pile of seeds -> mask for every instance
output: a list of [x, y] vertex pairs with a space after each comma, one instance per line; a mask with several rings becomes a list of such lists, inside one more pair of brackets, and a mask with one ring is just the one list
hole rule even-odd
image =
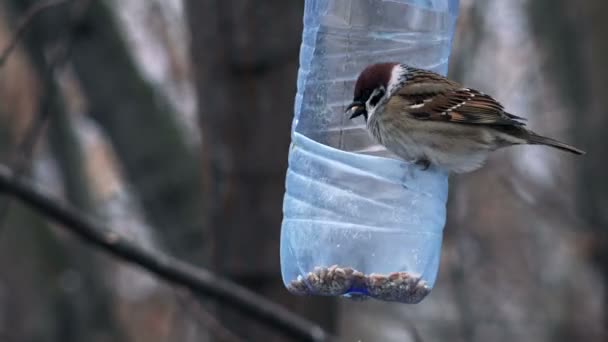
[[371, 297], [381, 300], [392, 301], [415, 304], [420, 302], [431, 290], [424, 280], [407, 272], [394, 272], [387, 275], [373, 273], [368, 275], [349, 267], [342, 268], [335, 265], [328, 267], [315, 267], [313, 271], [304, 276], [299, 276], [288, 284], [287, 288], [291, 293], [299, 295], [320, 295], [335, 296], [344, 295], [352, 299], [361, 300]]

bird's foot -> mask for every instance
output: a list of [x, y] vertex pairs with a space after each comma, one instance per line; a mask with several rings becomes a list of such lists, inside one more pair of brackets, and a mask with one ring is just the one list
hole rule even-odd
[[421, 167], [421, 170], [424, 171], [428, 170], [431, 164], [431, 162], [427, 159], [420, 159], [416, 160], [415, 164]]

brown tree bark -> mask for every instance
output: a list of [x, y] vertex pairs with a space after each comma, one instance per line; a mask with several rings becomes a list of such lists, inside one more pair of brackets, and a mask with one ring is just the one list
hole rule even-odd
[[[608, 212], [605, 206], [608, 200], [608, 183], [605, 176], [607, 167], [605, 133], [608, 128], [608, 98], [606, 94], [608, 90], [608, 41], [605, 36], [608, 31], [608, 22], [605, 17], [608, 12], [608, 2], [601, 0], [593, 0], [578, 2], [562, 0], [540, 0], [530, 2], [530, 23], [544, 50], [547, 61], [547, 68], [555, 71], [548, 74], [561, 92], [561, 102], [567, 106], [572, 115], [571, 122], [575, 142], [588, 153], [577, 164], [577, 209], [582, 214], [579, 229], [588, 236], [581, 245], [581, 250], [598, 269], [604, 280], [604, 284], [608, 284]], [[577, 339], [587, 335], [588, 331], [584, 324], [570, 324], [562, 335], [563, 341]], [[603, 341], [608, 337], [608, 312], [604, 311]], [[604, 298], [603, 308], [608, 307], [608, 293], [604, 285], [604, 293], [597, 298]], [[581, 323], [579, 318], [572, 321]]]
[[[302, 29], [303, 2], [276, 0], [255, 2], [242, 0], [226, 1], [186, 1], [192, 40], [192, 53], [197, 82], [200, 124], [203, 137], [204, 172], [213, 239], [214, 263], [216, 270], [284, 305], [322, 324], [331, 331], [335, 312], [333, 299], [299, 298], [289, 295], [282, 285], [279, 270], [279, 241], [284, 184], [297, 75], [299, 47]], [[280, 336], [263, 331], [238, 317], [219, 311], [228, 326], [249, 340], [262, 341], [284, 341]]]

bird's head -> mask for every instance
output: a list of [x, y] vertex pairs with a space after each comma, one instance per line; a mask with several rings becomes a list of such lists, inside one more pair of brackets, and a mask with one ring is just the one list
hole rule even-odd
[[346, 108], [346, 113], [350, 115], [350, 119], [363, 115], [366, 121], [373, 115], [377, 107], [387, 101], [396, 85], [402, 82], [407, 71], [400, 63], [389, 62], [387, 63], [379, 63], [370, 65], [363, 70], [359, 75], [355, 84], [353, 99], [352, 103]]

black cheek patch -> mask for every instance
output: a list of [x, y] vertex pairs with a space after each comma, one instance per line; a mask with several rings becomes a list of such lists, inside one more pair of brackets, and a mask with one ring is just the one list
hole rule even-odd
[[370, 103], [372, 106], [376, 106], [380, 100], [381, 100], [383, 96], [384, 98], [385, 92], [384, 90], [380, 90], [378, 93], [371, 98], [370, 99]]

